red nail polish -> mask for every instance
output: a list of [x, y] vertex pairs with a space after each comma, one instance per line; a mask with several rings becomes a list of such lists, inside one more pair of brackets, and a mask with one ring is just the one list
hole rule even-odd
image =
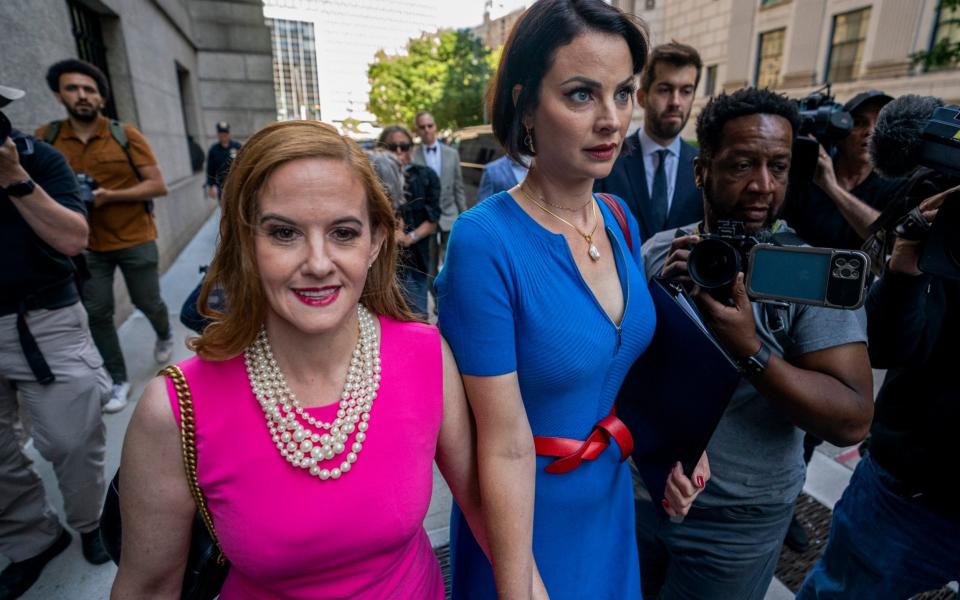
[[665, 499], [662, 500], [662, 505], [664, 509], [669, 509], [670, 506], [668, 501]]
[[702, 489], [705, 485], [704, 479], [702, 475], [698, 475], [696, 479], [698, 487]]

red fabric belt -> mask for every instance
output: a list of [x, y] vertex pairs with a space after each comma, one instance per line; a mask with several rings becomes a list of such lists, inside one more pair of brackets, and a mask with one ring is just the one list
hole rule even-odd
[[555, 457], [559, 459], [545, 467], [545, 471], [552, 474], [561, 474], [574, 470], [585, 460], [595, 460], [610, 444], [610, 438], [615, 439], [621, 451], [621, 462], [627, 459], [632, 452], [634, 443], [631, 433], [622, 421], [612, 411], [609, 415], [597, 423], [585, 441], [556, 437], [534, 436], [536, 455]]

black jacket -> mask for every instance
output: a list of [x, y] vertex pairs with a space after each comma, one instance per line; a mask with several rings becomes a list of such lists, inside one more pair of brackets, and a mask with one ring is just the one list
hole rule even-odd
[[[397, 210], [399, 216], [404, 221], [404, 234], [412, 231], [425, 221], [438, 222], [440, 217], [440, 198], [441, 186], [439, 178], [430, 167], [413, 164], [405, 168], [404, 202]], [[402, 266], [424, 272], [428, 272], [430, 247], [429, 237], [425, 237], [401, 252], [400, 261]]]
[[870, 451], [879, 465], [903, 482], [910, 491], [955, 500], [956, 437], [960, 416], [960, 388], [956, 379], [956, 370], [960, 362], [955, 344], [960, 333], [960, 283], [925, 275], [914, 277], [893, 273], [888, 273], [871, 287], [867, 302], [869, 350], [873, 367], [889, 369], [877, 399], [874, 422], [871, 431]]
[[222, 190], [222, 185], [231, 165], [241, 146], [238, 142], [231, 140], [227, 147], [224, 147], [218, 142], [212, 145], [208, 151], [207, 162], [207, 176], [206, 183], [208, 186], [215, 185]]
[[[650, 223], [650, 201], [641, 145], [638, 131], [628, 137], [621, 154], [616, 161], [609, 176], [595, 182], [594, 191], [613, 194], [623, 199], [638, 221], [642, 242], [647, 240], [661, 230]], [[703, 196], [696, 187], [693, 169], [693, 160], [698, 154], [697, 149], [681, 140], [679, 160], [673, 198], [664, 230], [681, 227], [703, 219]]]

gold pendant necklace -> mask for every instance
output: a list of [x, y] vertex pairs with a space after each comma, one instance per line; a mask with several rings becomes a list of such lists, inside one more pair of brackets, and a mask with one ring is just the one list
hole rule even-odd
[[591, 196], [592, 207], [593, 211], [594, 225], [590, 232], [586, 233], [582, 231], [574, 224], [546, 208], [544, 205], [539, 202], [528, 192], [523, 184], [518, 187], [525, 197], [545, 212], [572, 228], [580, 235], [584, 238], [588, 245], [588, 256], [595, 262], [599, 261], [601, 257], [599, 250], [593, 241], [593, 236], [596, 231], [599, 222], [597, 217], [596, 204]]

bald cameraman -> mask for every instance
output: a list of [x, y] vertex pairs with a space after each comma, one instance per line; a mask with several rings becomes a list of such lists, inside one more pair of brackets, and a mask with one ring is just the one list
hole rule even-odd
[[[0, 574], [0, 598], [16, 598], [31, 587], [47, 563], [71, 544], [71, 536], [46, 498], [41, 480], [22, 451], [16, 428], [19, 405], [30, 416], [34, 445], [41, 456], [53, 464], [64, 500], [68, 525], [81, 534], [83, 555], [93, 565], [109, 560], [99, 540], [99, 514], [104, 492], [105, 431], [101, 408], [111, 392], [110, 380], [91, 337], [70, 257], [81, 252], [87, 244], [88, 226], [75, 175], [59, 152], [46, 144], [9, 128], [9, 121], [0, 113], [0, 163], [0, 294], [0, 510], [0, 552], [12, 562]], [[0, 86], [0, 108], [25, 95], [21, 90]]]

